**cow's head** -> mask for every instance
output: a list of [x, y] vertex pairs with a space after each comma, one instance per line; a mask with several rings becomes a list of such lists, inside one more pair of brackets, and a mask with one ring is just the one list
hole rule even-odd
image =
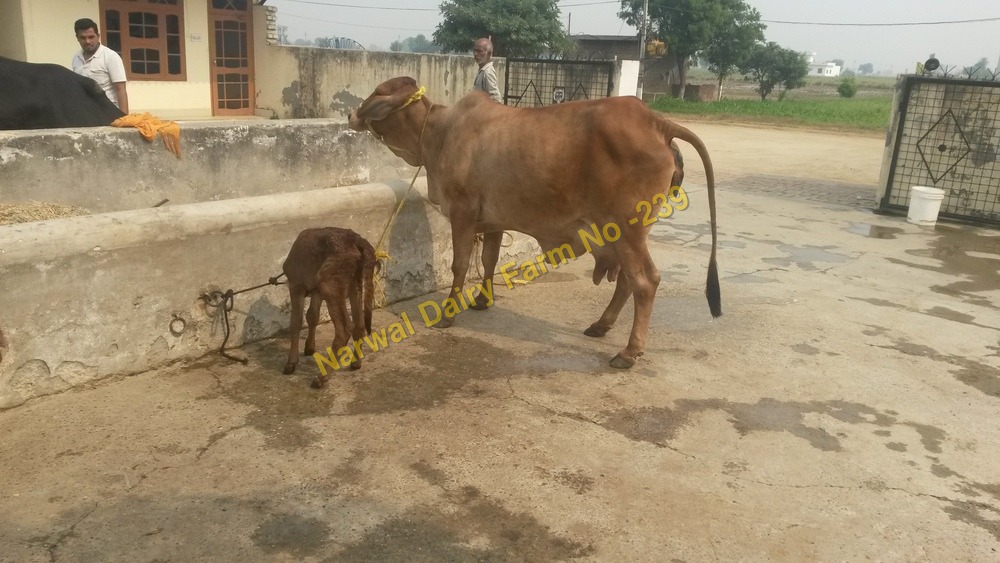
[[431, 103], [423, 97], [423, 90], [417, 86], [416, 81], [409, 77], [399, 77], [384, 82], [349, 116], [349, 126], [356, 131], [370, 131], [395, 154], [414, 166], [422, 164], [420, 147], [421, 135]]

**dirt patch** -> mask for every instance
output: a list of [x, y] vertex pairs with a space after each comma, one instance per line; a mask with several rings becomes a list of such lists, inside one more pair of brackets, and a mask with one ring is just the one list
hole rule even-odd
[[27, 203], [0, 204], [0, 225], [33, 222], [66, 217], [87, 215], [92, 213], [84, 208], [41, 202], [25, 202]]

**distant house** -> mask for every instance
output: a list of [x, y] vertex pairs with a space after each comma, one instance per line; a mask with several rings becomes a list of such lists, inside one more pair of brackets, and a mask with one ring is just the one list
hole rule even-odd
[[812, 76], [825, 76], [836, 77], [841, 75], [841, 66], [831, 61], [820, 63], [815, 62], [816, 53], [808, 53], [809, 75]]
[[577, 53], [581, 58], [611, 60], [639, 60], [639, 38], [634, 35], [599, 35], [579, 34], [570, 36], [577, 48]]

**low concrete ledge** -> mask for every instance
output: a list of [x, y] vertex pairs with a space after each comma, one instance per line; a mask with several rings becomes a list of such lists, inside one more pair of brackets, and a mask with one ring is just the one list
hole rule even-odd
[[[60, 391], [107, 376], [141, 372], [178, 360], [196, 358], [220, 348], [224, 333], [219, 310], [205, 306], [200, 296], [210, 290], [240, 289], [260, 284], [277, 274], [295, 236], [304, 228], [333, 225], [354, 229], [375, 244], [408, 182], [391, 182], [78, 217], [0, 227], [0, 347], [0, 355], [0, 408], [15, 406], [31, 398]], [[423, 198], [425, 183], [419, 180], [386, 240], [391, 259], [386, 271], [386, 291], [389, 301], [406, 299], [450, 285], [451, 237], [447, 220]], [[270, 286], [237, 296], [234, 310], [230, 312], [232, 331], [228, 346], [273, 336], [288, 326], [288, 296], [285, 287]], [[503, 260], [524, 259], [538, 251], [533, 240], [518, 234], [513, 245], [503, 250]]]
[[149, 208], [167, 199], [173, 205], [336, 187], [400, 178], [413, 170], [367, 133], [352, 132], [345, 124], [326, 119], [181, 122], [181, 160], [165, 149], [159, 137], [147, 143], [135, 129], [110, 127], [0, 132], [0, 203], [18, 203], [32, 200], [86, 208], [96, 213]]

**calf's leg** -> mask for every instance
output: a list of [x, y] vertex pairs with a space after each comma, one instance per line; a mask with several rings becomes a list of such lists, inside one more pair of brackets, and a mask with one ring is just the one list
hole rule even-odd
[[[335, 328], [335, 334], [332, 345], [332, 351], [339, 360], [339, 352], [347, 344], [349, 337], [346, 303], [346, 292], [344, 286], [335, 281], [322, 282], [318, 290], [322, 299], [326, 303], [330, 316]], [[320, 372], [310, 386], [319, 389], [325, 385], [325, 376]]]
[[[351, 313], [351, 336], [355, 343], [361, 343], [366, 333], [365, 320], [365, 311], [363, 307], [361, 280], [355, 280], [351, 285], [349, 293], [349, 297]], [[361, 359], [357, 357], [351, 365], [351, 369], [359, 369], [361, 366]]]
[[302, 322], [305, 293], [304, 289], [290, 282], [288, 285], [291, 306], [290, 329], [290, 339], [288, 359], [283, 370], [283, 374], [292, 374], [296, 370], [298, 359], [298, 346]]
[[307, 311], [306, 318], [308, 329], [307, 337], [303, 355], [306, 356], [312, 356], [315, 352], [315, 338], [316, 328], [318, 324], [320, 315], [320, 310], [323, 302], [322, 298], [317, 291], [313, 291], [310, 295], [310, 305]]

